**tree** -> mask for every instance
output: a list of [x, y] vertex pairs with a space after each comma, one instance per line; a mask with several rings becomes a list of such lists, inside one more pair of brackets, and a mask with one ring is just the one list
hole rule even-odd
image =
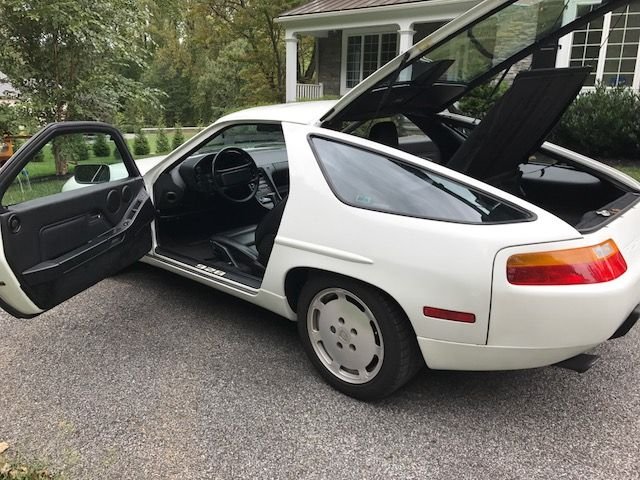
[[151, 151], [148, 139], [142, 130], [143, 129], [138, 129], [134, 139], [134, 146], [133, 150], [135, 155], [138, 156], [148, 155]]
[[247, 49], [247, 42], [241, 38], [229, 43], [225, 50], [215, 59], [208, 59], [205, 63], [202, 74], [198, 80], [197, 88], [193, 98], [194, 106], [198, 112], [200, 118], [211, 121], [216, 119], [230, 110], [235, 109], [244, 104], [247, 90], [252, 86], [246, 81], [246, 63], [244, 59]]
[[173, 149], [175, 149], [182, 145], [185, 141], [185, 138], [181, 127], [179, 125], [175, 127], [175, 133], [173, 138], [172, 145]]
[[170, 149], [170, 145], [168, 137], [166, 133], [166, 129], [165, 129], [163, 124], [158, 127], [158, 131], [156, 141], [156, 153], [167, 153]]
[[[135, 99], [143, 99], [150, 103], [155, 103], [155, 94], [139, 82], [124, 75], [125, 65], [145, 66], [145, 54], [140, 34], [146, 22], [146, 10], [139, 8], [139, 0], [106, 0], [98, 2], [91, 0], [1, 0], [0, 7], [2, 26], [0, 30], [0, 69], [17, 88], [41, 123], [79, 119], [110, 120], [115, 112], [125, 104]], [[68, 172], [67, 158], [61, 150], [54, 148], [57, 175], [64, 175]]]
[[110, 153], [110, 148], [106, 139], [106, 135], [102, 134], [98, 134], [96, 138], [93, 145], [93, 152], [95, 157], [101, 158], [105, 157], [109, 157]]
[[241, 38], [245, 40], [248, 46], [244, 60], [251, 66], [253, 87], [253, 95], [248, 99], [255, 103], [270, 101], [284, 101], [285, 95], [285, 67], [284, 30], [279, 24], [275, 23], [275, 18], [283, 12], [304, 2], [300, 0], [200, 0], [206, 14], [226, 28], [230, 38]]

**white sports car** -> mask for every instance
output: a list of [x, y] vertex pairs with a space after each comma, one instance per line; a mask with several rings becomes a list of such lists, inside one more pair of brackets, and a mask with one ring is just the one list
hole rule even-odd
[[[149, 162], [142, 177], [117, 130], [100, 122], [51, 124], [18, 151], [0, 172], [2, 247], [0, 251], [1, 307], [18, 317], [34, 317], [139, 259], [246, 300], [298, 322], [301, 339], [313, 364], [330, 384], [346, 394], [363, 399], [382, 398], [406, 383], [425, 363], [431, 369], [474, 370], [524, 369], [560, 363], [576, 370], [588, 369], [594, 358], [582, 354], [608, 339], [625, 334], [637, 320], [640, 297], [640, 185], [623, 173], [543, 140], [581, 89], [590, 67], [520, 71], [508, 91], [480, 123], [448, 112], [455, 102], [476, 86], [503, 72], [536, 50], [626, 2], [604, 0], [579, 10], [571, 0], [487, 0], [425, 39], [366, 79], [339, 101], [292, 104], [251, 109], [227, 115], [166, 157]], [[31, 158], [52, 138], [83, 133], [110, 135], [120, 150], [122, 165], [105, 170], [86, 168], [60, 193], [8, 205], [3, 196]]]

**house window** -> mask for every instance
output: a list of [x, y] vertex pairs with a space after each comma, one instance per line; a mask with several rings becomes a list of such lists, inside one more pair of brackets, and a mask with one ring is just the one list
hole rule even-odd
[[[592, 87], [599, 81], [608, 86], [635, 86], [640, 84], [638, 68], [640, 64], [639, 56], [640, 40], [640, 2], [634, 2], [629, 5], [618, 9], [602, 18], [593, 21], [573, 33], [569, 66], [591, 65], [595, 68], [584, 85]], [[579, 15], [585, 14], [598, 5], [592, 5], [577, 5]]]
[[611, 17], [611, 26], [608, 40], [602, 81], [606, 86], [632, 86], [636, 69], [640, 39], [640, 2], [616, 10]]
[[[594, 69], [585, 82], [585, 86], [595, 87], [596, 79], [596, 70], [598, 62], [603, 30], [603, 17], [586, 24], [582, 29], [574, 31], [571, 52], [570, 66], [574, 67], [579, 66], [593, 66]], [[586, 15], [596, 7], [596, 5], [579, 5], [577, 8], [579, 16]]]
[[386, 33], [384, 34], [370, 34], [349, 36], [347, 40], [346, 79], [346, 84], [347, 88], [351, 88], [355, 86], [382, 66], [397, 56], [397, 33]]

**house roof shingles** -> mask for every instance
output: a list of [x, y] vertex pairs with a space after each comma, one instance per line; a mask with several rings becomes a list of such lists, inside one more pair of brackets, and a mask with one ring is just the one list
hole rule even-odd
[[313, 0], [309, 2], [280, 15], [280, 17], [288, 17], [300, 15], [334, 12], [340, 11], [360, 9], [372, 7], [386, 6], [390, 6], [409, 3], [416, 3], [426, 0]]

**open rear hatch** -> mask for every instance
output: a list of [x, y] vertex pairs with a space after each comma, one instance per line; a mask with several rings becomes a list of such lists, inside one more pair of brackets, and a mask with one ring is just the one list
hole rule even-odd
[[[471, 90], [503, 72], [502, 79], [513, 65], [546, 45], [612, 10], [628, 4], [631, 0], [603, 0], [590, 3], [591, 9], [576, 9], [574, 0], [486, 0], [424, 39], [364, 80], [340, 100], [318, 121], [322, 126], [339, 129], [344, 122], [362, 121], [397, 114], [424, 117], [442, 112]], [[578, 94], [590, 72], [590, 66], [577, 68], [528, 70], [518, 73], [509, 90], [448, 160], [447, 166], [520, 197], [556, 215], [582, 232], [594, 231], [639, 201], [637, 190], [601, 173], [551, 157], [540, 163], [536, 159], [547, 156], [541, 148], [546, 137]]]
[[639, 201], [640, 194], [624, 185], [618, 185], [609, 178], [592, 171], [562, 162], [558, 164], [549, 161], [539, 162], [539, 158], [545, 156], [541, 150], [544, 140], [578, 93], [590, 71], [589, 67], [532, 70], [519, 73], [511, 86], [462, 144], [448, 162], [447, 166], [471, 177], [478, 179], [526, 200], [554, 214], [584, 233], [591, 232], [605, 225]]
[[576, 9], [574, 0], [485, 0], [464, 14], [450, 22], [383, 66], [351, 90], [320, 118], [317, 123], [330, 127], [344, 121], [360, 120], [396, 113], [437, 113], [443, 111], [472, 89], [482, 84], [542, 47], [553, 43], [559, 38], [614, 9], [628, 4], [632, 0], [604, 0], [589, 2], [591, 9]]

